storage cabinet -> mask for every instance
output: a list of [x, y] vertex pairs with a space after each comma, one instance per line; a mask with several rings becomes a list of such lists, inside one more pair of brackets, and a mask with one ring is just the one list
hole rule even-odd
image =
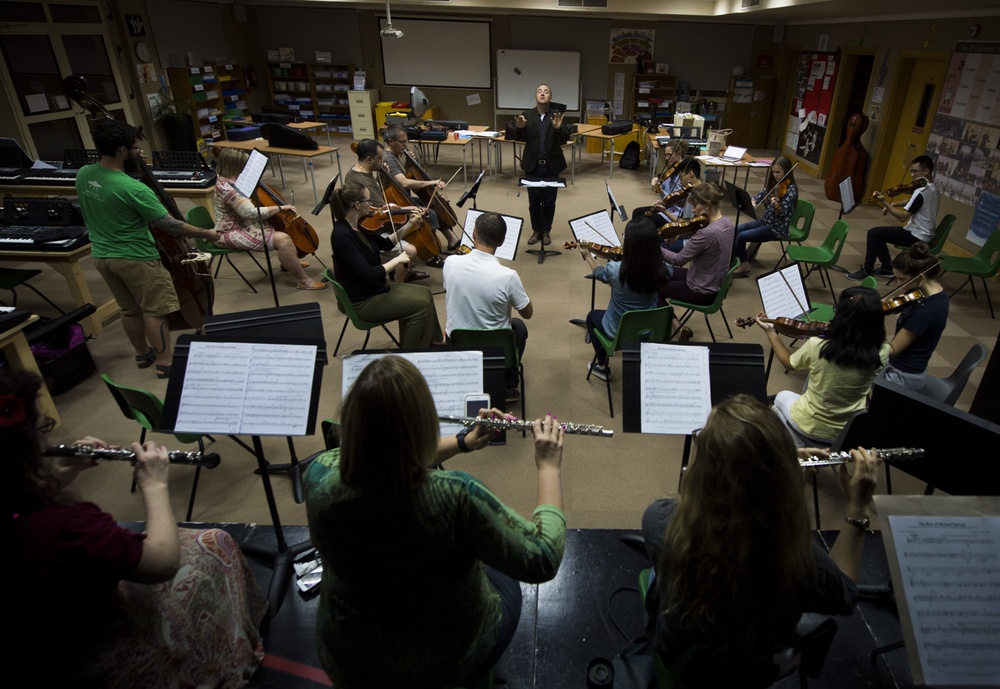
[[378, 139], [378, 128], [375, 123], [373, 112], [373, 107], [378, 98], [378, 90], [352, 91], [348, 93], [349, 109], [353, 131], [354, 140], [373, 139]]
[[204, 149], [206, 145], [226, 137], [222, 119], [230, 111], [241, 111], [246, 108], [245, 85], [242, 68], [232, 63], [199, 67], [168, 68], [167, 71], [174, 97], [191, 115], [195, 124], [195, 133], [199, 140], [199, 148]]
[[648, 113], [656, 119], [656, 112], [673, 112], [676, 96], [675, 92], [676, 78], [672, 75], [641, 73], [634, 76], [631, 115], [633, 120], [639, 115]]
[[326, 123], [333, 136], [351, 136], [353, 127], [348, 100], [354, 74], [354, 66], [323, 63], [286, 62], [269, 62], [267, 71], [269, 92], [273, 103], [298, 113], [302, 119]]

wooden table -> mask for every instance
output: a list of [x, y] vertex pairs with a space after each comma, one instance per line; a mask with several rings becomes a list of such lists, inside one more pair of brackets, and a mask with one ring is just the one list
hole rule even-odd
[[[42, 375], [25, 336], [23, 330], [29, 325], [39, 320], [38, 315], [33, 315], [25, 321], [5, 331], [0, 334], [0, 348], [12, 369], [26, 371], [36, 374], [42, 379]], [[57, 425], [62, 422], [44, 380], [38, 392], [38, 403], [41, 414], [52, 418]]]
[[[50, 196], [58, 196], [62, 197], [69, 196], [76, 197], [76, 191], [74, 186], [45, 185], [19, 184], [21, 185], [0, 185], [0, 195], [7, 195], [15, 197]], [[163, 185], [166, 191], [171, 197], [190, 200], [196, 205], [204, 206], [214, 218], [213, 200], [214, 190], [214, 185], [205, 188], [172, 186]]]
[[[44, 262], [62, 274], [66, 281], [75, 307], [94, 303], [93, 297], [84, 276], [80, 261], [91, 254], [91, 245], [87, 244], [69, 251], [42, 251], [0, 250], [0, 262]], [[119, 312], [117, 303], [113, 298], [97, 307], [95, 312], [81, 321], [87, 335], [100, 335], [103, 331], [103, 322]]]
[[643, 131], [641, 127], [634, 124], [632, 130], [619, 134], [610, 135], [600, 132], [601, 126], [593, 125], [583, 125], [583, 127], [595, 127], [590, 131], [577, 132], [581, 138], [594, 138], [602, 141], [602, 161], [605, 152], [606, 144], [610, 141], [609, 170], [609, 178], [613, 176], [613, 167], [615, 151], [615, 141], [624, 137], [636, 137], [638, 133]]
[[306, 179], [311, 179], [314, 195], [314, 201], [318, 204], [318, 197], [313, 160], [316, 156], [337, 153], [338, 174], [342, 173], [341, 169], [339, 152], [337, 148], [328, 146], [320, 146], [314, 150], [287, 148], [270, 146], [265, 139], [256, 139], [248, 141], [226, 141], [216, 142], [216, 146], [223, 148], [235, 148], [249, 151], [255, 149], [265, 154], [277, 156], [279, 174], [281, 179], [282, 189], [285, 186], [281, 161], [281, 157], [285, 155], [302, 159], [304, 172]]
[[[425, 146], [434, 146], [434, 164], [436, 165], [441, 146], [460, 146], [462, 150], [463, 161], [462, 168], [464, 186], [468, 188], [466, 147], [474, 141], [487, 142], [487, 166], [491, 168], [490, 159], [491, 152], [489, 144], [490, 137], [482, 137], [455, 138], [455, 132], [449, 131], [448, 137], [440, 141], [419, 139], [415, 141], [422, 154], [426, 153]], [[481, 132], [488, 131], [488, 127], [484, 125], [470, 125], [467, 131]], [[482, 144], [480, 144], [480, 165], [482, 162]]]
[[[326, 132], [327, 144], [332, 150], [330, 152], [331, 162], [334, 162], [334, 153], [337, 149], [333, 147], [331, 135], [328, 123], [313, 121], [302, 121], [304, 122], [288, 123], [287, 126], [298, 131], [310, 131], [316, 129], [322, 129]], [[246, 117], [240, 118], [231, 118], [225, 122], [245, 125], [253, 125], [254, 121], [250, 118]]]

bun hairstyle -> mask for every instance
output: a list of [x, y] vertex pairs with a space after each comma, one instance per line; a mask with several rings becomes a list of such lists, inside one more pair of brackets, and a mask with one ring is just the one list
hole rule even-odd
[[697, 200], [702, 203], [709, 205], [716, 211], [720, 208], [721, 201], [725, 195], [723, 191], [717, 184], [702, 182], [695, 187], [692, 191], [689, 198], [693, 201]]
[[350, 182], [335, 190], [330, 195], [330, 200], [335, 220], [340, 220], [345, 219], [347, 211], [351, 209], [355, 204], [366, 199], [366, 189], [358, 183]]
[[942, 272], [939, 259], [931, 254], [929, 244], [919, 241], [895, 257], [892, 262], [892, 267], [907, 276], [912, 277], [920, 275], [930, 279], [936, 279]]

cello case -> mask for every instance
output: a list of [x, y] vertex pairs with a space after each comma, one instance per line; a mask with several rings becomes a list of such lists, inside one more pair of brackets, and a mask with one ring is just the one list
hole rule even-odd
[[839, 185], [845, 179], [850, 177], [855, 201], [859, 202], [862, 198], [869, 159], [868, 153], [860, 141], [861, 135], [868, 129], [869, 119], [865, 114], [857, 113], [850, 117], [847, 124], [847, 133], [844, 141], [835, 151], [834, 160], [824, 181], [824, 191], [827, 198], [837, 202], [842, 202]]

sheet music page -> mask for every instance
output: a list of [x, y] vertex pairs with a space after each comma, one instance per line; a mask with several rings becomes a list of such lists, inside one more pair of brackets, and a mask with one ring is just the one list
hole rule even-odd
[[900, 574], [924, 683], [929, 686], [996, 686], [1000, 681], [1000, 576], [1000, 517], [901, 516], [889, 514], [888, 521], [900, 569]]
[[794, 318], [801, 318], [808, 312], [810, 307], [801, 276], [797, 265], [793, 264], [780, 270], [757, 278], [757, 283], [761, 298], [763, 312], [767, 314], [769, 318], [777, 318], [781, 317]]
[[850, 177], [843, 179], [839, 184], [839, 188], [842, 201], [842, 208], [845, 215], [850, 213], [855, 207], [857, 205], [854, 197], [853, 188]]
[[255, 149], [250, 151], [249, 158], [241, 173], [234, 184], [234, 187], [242, 194], [248, 198], [252, 195], [260, 180], [265, 170], [268, 163], [268, 157]]
[[[516, 257], [516, 253], [523, 224], [523, 218], [503, 214], [499, 214], [503, 218], [507, 230], [503, 244], [496, 249], [495, 256], [499, 259], [513, 261]], [[463, 245], [473, 248], [472, 237], [476, 219], [488, 211], [468, 209], [464, 225], [464, 232], [461, 239]]]
[[526, 187], [536, 187], [538, 188], [547, 187], [566, 188], [565, 179], [561, 178], [558, 178], [554, 180], [532, 180], [524, 178], [520, 178], [520, 185]]
[[621, 240], [616, 231], [608, 211], [602, 210], [586, 216], [570, 220], [569, 223], [574, 236], [577, 241], [587, 241], [608, 246], [621, 246]]
[[174, 432], [293, 436], [300, 436], [306, 433], [317, 349], [315, 345], [292, 345], [210, 342], [191, 342]]
[[[395, 354], [414, 364], [421, 372], [428, 384], [439, 415], [465, 416], [465, 396], [484, 392], [483, 369], [483, 353], [479, 351], [462, 351], [450, 350], [446, 352], [420, 352]], [[342, 398], [346, 396], [351, 386], [366, 366], [374, 360], [383, 357], [385, 353], [365, 353], [343, 357]], [[458, 424], [441, 424], [441, 436], [454, 435], [463, 428]], [[494, 407], [500, 400], [490, 400]]]
[[704, 426], [711, 409], [709, 351], [708, 347], [668, 345], [652, 343], [640, 343], [641, 364], [640, 368], [641, 432], [686, 435]]

